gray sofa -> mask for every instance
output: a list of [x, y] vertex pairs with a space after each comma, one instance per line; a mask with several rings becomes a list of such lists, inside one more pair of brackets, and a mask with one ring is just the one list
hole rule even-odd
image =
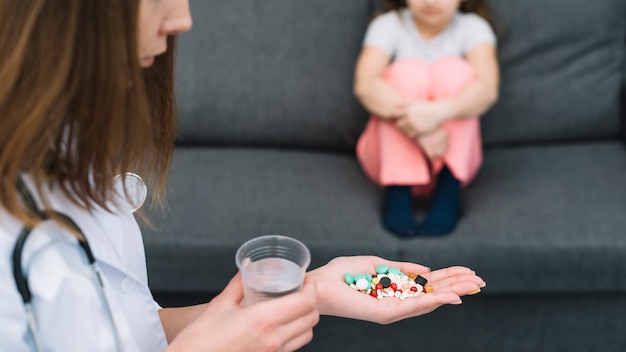
[[626, 21], [626, 0], [491, 0], [492, 9], [499, 23], [502, 84], [499, 102], [482, 119], [486, 162], [474, 183], [464, 191], [463, 217], [454, 233], [446, 237], [400, 240], [384, 230], [378, 218], [382, 191], [367, 180], [354, 157], [354, 145], [369, 116], [352, 95], [353, 68], [370, 15], [381, 4], [374, 0], [313, 1], [309, 0], [191, 0], [194, 29], [180, 38], [177, 70], [182, 129], [169, 186], [169, 206], [165, 214], [153, 218], [156, 229], [143, 228], [150, 282], [157, 298], [167, 305], [207, 298], [220, 291], [235, 272], [234, 253], [243, 241], [264, 234], [284, 234], [303, 240], [312, 252], [312, 269], [339, 255], [372, 254], [395, 260], [415, 261], [436, 268], [461, 264], [475, 269], [489, 284], [479, 295], [466, 298], [460, 307], [445, 307], [427, 316], [385, 326], [330, 317], [323, 318], [315, 331], [315, 338], [305, 351], [419, 350], [440, 351], [623, 351], [626, 346], [626, 152], [620, 132], [624, 82]]

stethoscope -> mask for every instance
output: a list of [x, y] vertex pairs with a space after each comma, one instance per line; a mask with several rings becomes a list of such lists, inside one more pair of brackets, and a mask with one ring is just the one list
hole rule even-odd
[[[100, 273], [96, 267], [94, 255], [84, 234], [78, 225], [68, 216], [60, 212], [49, 210], [40, 210], [31, 194], [21, 179], [17, 179], [17, 188], [30, 211], [40, 218], [42, 222], [53, 218], [62, 222], [78, 234], [77, 239], [78, 244], [87, 259], [88, 265], [95, 278], [95, 282], [98, 294], [106, 309], [107, 316], [113, 332], [117, 351], [123, 351], [119, 332], [116, 326], [110, 306], [104, 291], [104, 285]], [[43, 352], [43, 347], [32, 307], [32, 295], [28, 284], [27, 273], [22, 270], [22, 252], [28, 238], [34, 227], [23, 226], [12, 252], [13, 274], [17, 288], [22, 298], [27, 318], [27, 323], [33, 337], [37, 351]], [[144, 203], [147, 193], [146, 185], [138, 175], [131, 173], [116, 176], [114, 180], [114, 186], [118, 192], [127, 196], [134, 207], [133, 211], [137, 210]]]

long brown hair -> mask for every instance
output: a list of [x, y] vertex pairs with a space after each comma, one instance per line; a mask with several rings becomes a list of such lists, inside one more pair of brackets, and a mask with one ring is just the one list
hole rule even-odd
[[[497, 26], [495, 22], [487, 4], [485, 0], [466, 0], [461, 2], [459, 10], [464, 13], [475, 13], [485, 19], [491, 26], [495, 30], [497, 30]], [[398, 10], [407, 7], [406, 0], [383, 0], [383, 13], [393, 10]]]
[[80, 0], [49, 1], [45, 0], [9, 0], [0, 2], [0, 168], [2, 180], [0, 187], [0, 205], [19, 220], [34, 226], [37, 218], [23, 207], [16, 189], [16, 181], [21, 173], [29, 174], [35, 182], [39, 195], [47, 207], [44, 189], [48, 184], [59, 185], [67, 197], [85, 209], [93, 209], [96, 205], [106, 209], [112, 193], [114, 175], [131, 170], [140, 173], [148, 182], [154, 204], [159, 204], [164, 197], [166, 177], [171, 162], [176, 131], [176, 107], [173, 90], [173, 38], [168, 39], [169, 52], [157, 58], [153, 67], [141, 70], [138, 60], [137, 40], [139, 0], [84, 1]]

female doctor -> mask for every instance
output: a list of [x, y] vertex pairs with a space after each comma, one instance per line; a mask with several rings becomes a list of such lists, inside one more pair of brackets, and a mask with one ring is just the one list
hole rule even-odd
[[[144, 252], [140, 231], [132, 213], [134, 206], [132, 178], [115, 176], [136, 172], [145, 177], [155, 203], [163, 202], [166, 175], [172, 158], [176, 116], [173, 88], [173, 37], [192, 28], [187, 0], [0, 0], [0, 173], [0, 351], [292, 351], [309, 342], [320, 314], [325, 314], [386, 323], [427, 313], [442, 305], [461, 303], [460, 297], [484, 286], [483, 280], [467, 268], [455, 267], [434, 271], [416, 264], [390, 262], [376, 257], [349, 257], [336, 259], [308, 274], [301, 292], [245, 308], [240, 305], [243, 296], [240, 275], [235, 276], [221, 294], [208, 303], [190, 307], [161, 309], [154, 301], [148, 286]], [[349, 289], [341, 280], [343, 272], [372, 272], [379, 263], [397, 266], [406, 272], [420, 273], [432, 283], [436, 292], [407, 300], [376, 300]]]

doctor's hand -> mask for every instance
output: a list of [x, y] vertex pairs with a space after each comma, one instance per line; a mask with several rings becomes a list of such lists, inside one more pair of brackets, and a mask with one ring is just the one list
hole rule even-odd
[[[318, 290], [318, 307], [320, 314], [350, 318], [374, 322], [381, 324], [387, 324], [428, 313], [445, 304], [461, 304], [461, 296], [476, 293], [480, 288], [485, 286], [485, 282], [471, 270], [465, 267], [450, 267], [430, 272], [429, 268], [416, 264], [401, 262], [394, 262], [372, 256], [337, 257], [325, 265], [309, 273], [323, 290]], [[404, 273], [412, 273], [424, 276], [433, 287], [434, 291], [402, 300], [398, 298], [384, 298], [379, 300], [368, 295], [352, 289], [345, 283], [343, 277], [344, 273], [356, 274], [360, 273], [369, 274], [375, 273], [375, 267], [380, 264], [385, 264], [390, 267], [397, 267]]]
[[245, 307], [242, 306], [243, 294], [243, 288], [240, 274], [236, 274], [221, 294], [217, 296], [209, 303], [204, 311], [174, 339], [167, 351], [294, 351], [311, 341], [313, 334], [312, 329], [319, 320], [316, 298], [316, 282], [309, 278], [305, 280], [304, 286], [300, 292]]

